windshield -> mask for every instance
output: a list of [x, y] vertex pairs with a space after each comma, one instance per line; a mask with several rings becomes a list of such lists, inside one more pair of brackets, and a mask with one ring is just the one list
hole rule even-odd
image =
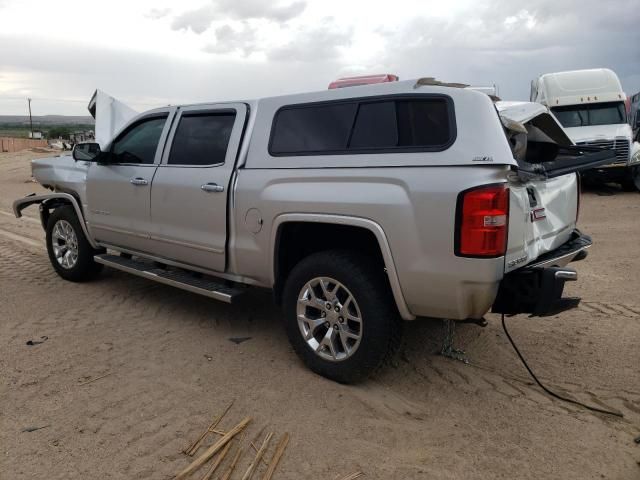
[[575, 105], [556, 107], [550, 109], [564, 128], [587, 126], [600, 125], [621, 124], [626, 123], [625, 107], [623, 102], [610, 102], [585, 105]]

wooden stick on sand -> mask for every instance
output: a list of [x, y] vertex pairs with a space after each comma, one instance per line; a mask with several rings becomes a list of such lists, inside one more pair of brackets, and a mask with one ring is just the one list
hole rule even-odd
[[249, 466], [246, 472], [242, 478], [242, 480], [250, 480], [252, 477], [263, 455], [267, 448], [270, 441], [273, 436], [273, 432], [270, 432], [266, 437], [252, 462]]
[[[198, 449], [209, 433], [213, 431], [233, 405], [234, 401], [231, 402], [226, 408], [221, 415], [214, 419], [205, 432], [194, 442], [188, 447], [183, 450], [183, 454], [184, 453], [192, 457]], [[217, 431], [214, 433], [218, 433]]]
[[364, 473], [360, 471], [353, 473], [343, 478], [342, 480], [354, 480], [362, 476], [364, 476]]
[[175, 480], [179, 480], [185, 478], [198, 469], [235, 437], [239, 433], [244, 430], [251, 421], [251, 417], [245, 417], [242, 421], [206, 450], [204, 454], [203, 454], [195, 460], [187, 467], [176, 475]]
[[268, 469], [263, 477], [263, 480], [271, 480], [271, 479], [282, 456], [283, 455], [289, 441], [289, 433], [284, 433], [269, 463]]
[[209, 469], [202, 478], [202, 480], [210, 480], [213, 474], [220, 465], [224, 459], [231, 447], [232, 443], [230, 441], [222, 451], [212, 464]]
[[241, 445], [239, 443], [238, 446], [236, 453], [232, 462], [222, 477], [221, 480], [229, 480], [237, 464], [239, 459], [243, 453], [243, 449], [239, 446]]

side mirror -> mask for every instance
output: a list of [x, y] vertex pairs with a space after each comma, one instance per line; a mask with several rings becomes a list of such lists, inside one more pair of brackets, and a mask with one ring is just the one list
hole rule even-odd
[[96, 161], [101, 152], [100, 147], [98, 143], [83, 143], [75, 145], [72, 154], [74, 160], [79, 161]]

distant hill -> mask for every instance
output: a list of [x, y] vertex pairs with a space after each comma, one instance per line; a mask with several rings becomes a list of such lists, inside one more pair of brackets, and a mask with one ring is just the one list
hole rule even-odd
[[[71, 125], [95, 125], [95, 120], [90, 116], [76, 116], [54, 115], [46, 115], [42, 116], [33, 116], [32, 118], [34, 126]], [[0, 115], [0, 125], [5, 125], [9, 124], [14, 125], [29, 125], [29, 116], [13, 115]]]

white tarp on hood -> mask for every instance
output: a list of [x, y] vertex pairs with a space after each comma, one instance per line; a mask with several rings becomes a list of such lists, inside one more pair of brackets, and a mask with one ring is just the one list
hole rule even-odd
[[117, 132], [130, 120], [139, 113], [101, 90], [96, 90], [91, 99], [88, 106], [89, 111], [95, 120], [95, 140], [99, 144], [101, 149], [105, 149]]

